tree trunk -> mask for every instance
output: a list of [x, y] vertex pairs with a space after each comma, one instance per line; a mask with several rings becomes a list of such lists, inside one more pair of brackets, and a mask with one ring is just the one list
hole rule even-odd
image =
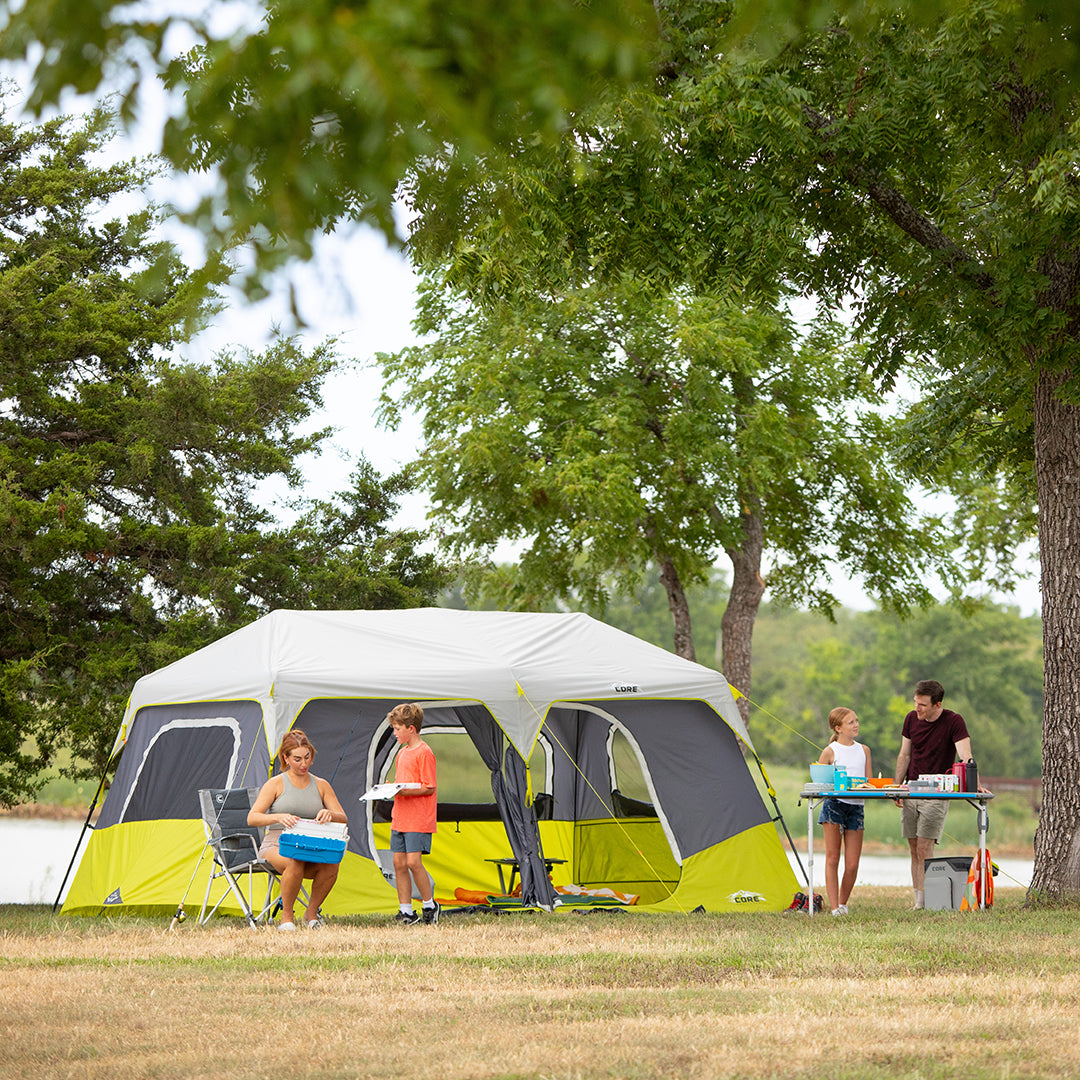
[[1045, 705], [1043, 719], [1042, 809], [1035, 839], [1035, 861], [1031, 892], [1063, 896], [1080, 892], [1080, 666], [1077, 661], [1080, 656], [1080, 408], [1063, 403], [1054, 393], [1065, 378], [1043, 368], [1035, 391], [1034, 428], [1043, 611]]
[[679, 656], [692, 661], [696, 661], [689, 606], [681, 580], [671, 559], [657, 553], [656, 557], [660, 568], [660, 580], [666, 591], [674, 626], [674, 651]]
[[725, 549], [733, 567], [732, 587], [721, 623], [721, 665], [724, 676], [743, 696], [736, 698], [742, 720], [748, 724], [752, 665], [752, 638], [755, 620], [764, 591], [764, 583], [760, 573], [763, 549], [764, 530], [758, 499], [743, 495], [743, 542], [738, 549]]

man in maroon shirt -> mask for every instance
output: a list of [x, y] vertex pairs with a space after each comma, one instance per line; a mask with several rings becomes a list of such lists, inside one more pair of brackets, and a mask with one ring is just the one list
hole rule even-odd
[[[942, 707], [944, 688], [935, 680], [922, 680], [915, 686], [914, 699], [915, 709], [906, 715], [903, 727], [901, 747], [896, 764], [895, 779], [900, 785], [923, 774], [947, 773], [956, 760], [966, 761], [972, 758], [970, 738], [963, 717]], [[915, 909], [924, 908], [925, 859], [932, 857], [934, 846], [942, 837], [948, 804], [947, 800], [900, 800], [902, 811], [902, 834], [909, 842]]]

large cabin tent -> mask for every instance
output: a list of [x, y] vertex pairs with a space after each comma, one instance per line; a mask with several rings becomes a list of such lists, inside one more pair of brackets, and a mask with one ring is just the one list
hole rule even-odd
[[[390, 611], [276, 611], [136, 682], [116, 740], [116, 772], [63, 909], [64, 913], [173, 912], [184, 897], [202, 899], [210, 868], [197, 792], [212, 787], [258, 787], [271, 775], [273, 755], [288, 729], [303, 728], [317, 749], [314, 773], [330, 779], [349, 817], [350, 839], [337, 883], [323, 907], [326, 915], [396, 911], [396, 894], [380, 866], [390, 842], [386, 805], [359, 800], [368, 787], [392, 778], [397, 748], [384, 717], [395, 704], [414, 700], [425, 707], [424, 736], [478, 757], [491, 790], [460, 802], [441, 797], [454, 786], [455, 753], [439, 763], [439, 825], [426, 863], [440, 897], [452, 899], [457, 891], [499, 894], [497, 858], [518, 859], [523, 904], [550, 907], [559, 899], [552, 884], [633, 894], [646, 910], [779, 910], [789, 904], [797, 884], [770, 816], [752, 778], [740, 742], [752, 745], [724, 677], [583, 615], [415, 609]], [[637, 774], [636, 798], [619, 788], [630, 769]]]

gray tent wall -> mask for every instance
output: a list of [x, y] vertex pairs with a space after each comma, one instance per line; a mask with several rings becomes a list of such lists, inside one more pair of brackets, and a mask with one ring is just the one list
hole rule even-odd
[[545, 729], [577, 762], [580, 772], [569, 762], [556, 770], [555, 808], [557, 816], [578, 820], [620, 816], [610, 797], [608, 741], [614, 721], [641, 752], [640, 765], [655, 795], [656, 808], [675, 842], [677, 856], [686, 857], [770, 819], [743, 758], [736, 737], [705, 704], [698, 702], [618, 700], [583, 704], [597, 711], [556, 709], [545, 719]]
[[198, 789], [259, 786], [265, 781], [270, 763], [259, 704], [253, 701], [201, 702], [143, 707], [138, 712], [95, 827], [101, 829], [123, 822], [169, 819], [201, 819]]
[[[771, 819], [750, 774], [734, 733], [701, 701], [621, 700], [584, 703], [581, 709], [552, 709], [543, 725], [554, 746], [554, 817], [582, 822], [601, 822], [603, 827], [579, 825], [578, 884], [619, 887], [602, 852], [589, 852], [589, 829], [605, 835], [604, 844], [610, 843], [609, 819], [626, 817], [628, 812], [614, 801], [609, 744], [614, 726], [620, 729], [639, 753], [639, 763], [653, 797], [652, 811], [658, 816], [672, 850], [673, 861], [662, 876], [673, 886], [683, 859]], [[639, 882], [623, 881], [626, 891], [637, 891]]]

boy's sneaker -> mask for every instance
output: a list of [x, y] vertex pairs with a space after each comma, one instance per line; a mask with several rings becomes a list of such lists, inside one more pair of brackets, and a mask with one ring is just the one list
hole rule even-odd
[[[824, 909], [824, 902], [822, 896], [819, 894], [814, 894], [813, 902], [814, 906], [813, 909], [814, 913], [821, 913]], [[807, 910], [809, 906], [807, 903]]]
[[438, 923], [441, 911], [441, 907], [436, 900], [432, 908], [422, 908], [422, 919], [424, 924], [433, 925]]
[[791, 911], [804, 911], [808, 909], [807, 897], [801, 892], [796, 892], [792, 902], [786, 910]]
[[395, 922], [404, 926], [413, 925], [420, 922], [420, 916], [413, 912], [405, 913], [399, 911], [395, 917]]

